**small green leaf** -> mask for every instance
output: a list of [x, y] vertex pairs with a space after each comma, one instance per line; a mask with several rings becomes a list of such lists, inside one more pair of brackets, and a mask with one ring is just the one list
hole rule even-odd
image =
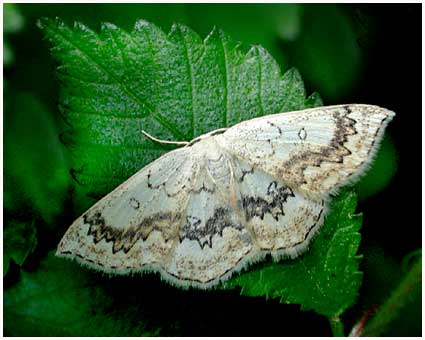
[[[78, 22], [71, 29], [60, 20], [43, 19], [39, 24], [53, 46], [52, 52], [59, 63], [58, 73], [62, 82], [61, 93], [61, 110], [71, 129], [63, 136], [73, 155], [73, 173], [86, 195], [98, 197], [107, 193], [145, 165], [157, 158], [170, 149], [145, 138], [139, 133], [143, 129], [158, 138], [172, 140], [190, 140], [201, 134], [219, 128], [233, 125], [241, 121], [259, 116], [290, 110], [301, 109], [319, 103], [315, 98], [306, 101], [304, 85], [298, 72], [292, 68], [282, 76], [278, 65], [264, 48], [254, 46], [246, 53], [224, 32], [214, 29], [204, 41], [193, 31], [183, 25], [174, 25], [168, 35], [154, 25], [144, 21], [137, 22], [133, 31], [127, 32], [111, 24], [103, 24], [99, 35]], [[88, 207], [94, 201], [86, 201], [81, 209]]]
[[158, 330], [146, 328], [142, 321], [142, 316], [138, 315], [131, 316], [131, 309], [126, 313], [118, 313], [110, 310], [111, 299], [103, 293], [100, 289], [91, 287], [87, 273], [77, 265], [57, 258], [52, 253], [43, 261], [37, 271], [32, 273], [21, 271], [21, 279], [18, 283], [4, 291], [4, 333], [9, 336], [96, 336], [150, 336], [158, 334]]
[[362, 275], [358, 268], [360, 256], [356, 255], [360, 240], [361, 214], [354, 214], [357, 200], [354, 192], [347, 191], [342, 193], [331, 203], [331, 210], [317, 237], [313, 241], [309, 250], [302, 256], [294, 260], [282, 261], [278, 263], [270, 263], [259, 269], [246, 272], [230, 280], [225, 284], [226, 288], [242, 287], [241, 294], [249, 296], [265, 296], [269, 298], [279, 298], [282, 303], [300, 304], [303, 310], [311, 309], [330, 318], [337, 316], [354, 303], [361, 283]]
[[3, 255], [3, 277], [7, 274], [11, 259], [18, 265], [21, 266], [27, 257], [35, 248], [37, 244], [36, 230], [33, 223], [21, 223], [13, 221], [6, 225], [3, 231], [3, 240], [4, 244]]

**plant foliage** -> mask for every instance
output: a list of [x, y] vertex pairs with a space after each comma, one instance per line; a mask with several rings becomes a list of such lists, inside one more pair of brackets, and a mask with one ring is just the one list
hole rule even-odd
[[[203, 133], [263, 115], [321, 105], [321, 98], [316, 93], [307, 98], [301, 77], [294, 68], [282, 74], [277, 63], [262, 47], [254, 46], [247, 51], [222, 31], [215, 28], [204, 41], [194, 32], [182, 25], [174, 25], [168, 34], [146, 21], [138, 21], [132, 31], [128, 32], [111, 24], [103, 24], [99, 34], [77, 22], [72, 29], [59, 19], [42, 19], [39, 24], [52, 46], [52, 53], [59, 65], [57, 71], [61, 83], [60, 110], [69, 127], [62, 137], [72, 156], [72, 174], [75, 180], [75, 189], [79, 195], [74, 198], [80, 212], [142, 167], [170, 149], [141, 136], [142, 129], [159, 138], [173, 140], [190, 140]], [[337, 317], [354, 302], [361, 280], [356, 253], [360, 239], [358, 232], [361, 222], [360, 217], [354, 214], [357, 199], [352, 192], [345, 192], [333, 203], [333, 210], [308, 253], [296, 260], [270, 263], [234, 278], [227, 287], [241, 286], [244, 295], [278, 298], [283, 302], [301, 304], [304, 309], [312, 309], [331, 318]], [[93, 286], [81, 269], [49, 256], [35, 273], [22, 272], [21, 280], [5, 292], [6, 330], [12, 335], [30, 335], [139, 335], [156, 333], [141, 322], [134, 328], [130, 327], [124, 316], [111, 315], [108, 311], [110, 300], [100, 289]], [[100, 328], [99, 324], [108, 324], [108, 328]]]
[[33, 251], [37, 244], [36, 231], [33, 223], [22, 223], [15, 221], [11, 221], [5, 228], [3, 232], [4, 247], [3, 252], [3, 277], [8, 273], [10, 262], [12, 259], [17, 265], [21, 266], [29, 254]]
[[145, 329], [142, 321], [132, 325], [130, 316], [131, 312], [131, 306], [128, 310], [128, 314], [124, 313], [118, 314], [110, 312], [111, 299], [103, 293], [103, 291], [91, 285], [87, 273], [77, 265], [57, 258], [51, 252], [34, 273], [21, 271], [21, 279], [17, 284], [7, 290], [4, 295], [4, 325], [6, 334], [13, 336], [126, 336], [156, 335], [158, 330], [154, 329]]
[[[204, 41], [194, 32], [185, 26], [175, 24], [168, 35], [154, 25], [145, 21], [138, 21], [130, 33], [111, 24], [103, 24], [99, 35], [78, 22], [71, 29], [60, 20], [44, 19], [39, 23], [52, 46], [52, 53], [59, 63], [58, 74], [62, 84], [61, 90], [60, 109], [71, 129], [62, 137], [73, 153], [74, 176], [89, 195], [97, 197], [105, 194], [141, 168], [169, 150], [162, 145], [142, 137], [142, 129], [159, 138], [171, 140], [188, 140], [215, 129], [230, 126], [244, 120], [267, 114], [299, 109], [320, 104], [321, 100], [315, 93], [307, 100], [301, 77], [295, 69], [291, 69], [282, 76], [278, 64], [263, 48], [254, 45], [246, 54], [238, 44], [222, 31], [214, 29]], [[87, 208], [92, 202], [85, 203]]]
[[270, 263], [259, 269], [242, 274], [231, 280], [225, 287], [242, 287], [241, 294], [251, 296], [259, 296], [263, 295], [270, 299], [279, 298], [282, 303], [291, 303], [300, 304], [303, 310], [311, 309], [330, 318], [334, 318], [338, 316], [354, 303], [361, 283], [362, 274], [358, 270], [360, 257], [356, 254], [361, 238], [359, 232], [362, 220], [360, 214], [354, 214], [357, 201], [356, 195], [351, 191], [344, 191], [332, 203], [330, 212], [318, 235], [312, 243], [309, 250], [303, 255], [296, 259], [279, 263]]

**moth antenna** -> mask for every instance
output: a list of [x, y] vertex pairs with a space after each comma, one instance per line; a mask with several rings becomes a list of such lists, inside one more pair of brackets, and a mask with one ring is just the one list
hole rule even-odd
[[141, 130], [141, 133], [153, 141], [164, 144], [184, 145], [188, 145], [190, 143], [186, 141], [171, 141], [159, 139], [151, 135], [145, 131], [143, 130]]

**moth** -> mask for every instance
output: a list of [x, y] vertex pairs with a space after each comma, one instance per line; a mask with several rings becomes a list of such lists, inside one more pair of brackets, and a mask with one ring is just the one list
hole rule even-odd
[[269, 254], [276, 260], [286, 257], [295, 257], [306, 250], [312, 238], [322, 225], [327, 212], [329, 199], [341, 187], [353, 182], [367, 170], [377, 150], [387, 124], [395, 116], [392, 111], [372, 105], [354, 104], [323, 107], [270, 115], [242, 122], [227, 129], [220, 129], [198, 137], [190, 142], [179, 142], [185, 146], [167, 153], [146, 166], [94, 205], [71, 225], [59, 243], [56, 255], [73, 259], [92, 268], [112, 274], [125, 274], [148, 271], [159, 272], [162, 279], [180, 287], [209, 288], [225, 280], [251, 263], [259, 261]]

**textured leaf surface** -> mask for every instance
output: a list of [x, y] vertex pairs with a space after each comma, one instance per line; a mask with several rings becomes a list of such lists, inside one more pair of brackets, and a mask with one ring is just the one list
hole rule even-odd
[[11, 259], [20, 266], [22, 265], [29, 254], [33, 251], [37, 244], [36, 231], [33, 223], [19, 223], [15, 221], [12, 221], [4, 228], [3, 233], [3, 277], [7, 274]]
[[244, 273], [230, 280], [225, 286], [226, 288], [241, 287], [241, 294], [251, 296], [265, 296], [269, 298], [280, 298], [282, 303], [301, 304], [302, 309], [307, 310], [312, 309], [321, 314], [331, 317], [337, 316], [354, 303], [361, 283], [362, 275], [358, 268], [360, 256], [356, 255], [360, 240], [361, 214], [354, 214], [357, 200], [354, 192], [347, 191], [341, 193], [332, 203], [330, 212], [318, 235], [307, 252], [297, 259], [267, 264], [262, 268]]
[[7, 336], [118, 336], [124, 335], [129, 336], [156, 335], [156, 330], [147, 331], [143, 324], [141, 315], [132, 319], [130, 307], [127, 314], [120, 314], [107, 311], [111, 300], [99, 289], [91, 287], [86, 271], [73, 264], [54, 257], [53, 252], [43, 261], [37, 271], [32, 273], [21, 271], [21, 278], [18, 283], [4, 291], [4, 331]]
[[316, 95], [306, 101], [303, 83], [297, 71], [292, 68], [282, 76], [278, 65], [262, 47], [252, 47], [246, 54], [229, 36], [215, 28], [204, 41], [186, 26], [174, 25], [168, 35], [152, 24], [142, 21], [137, 22], [133, 31], [127, 32], [111, 24], [103, 24], [99, 35], [78, 22], [72, 29], [59, 20], [44, 19], [40, 25], [53, 46], [52, 51], [59, 63], [58, 72], [62, 82], [61, 110], [71, 129], [63, 137], [72, 150], [74, 175], [89, 195], [98, 197], [108, 192], [142, 167], [169, 150], [164, 146], [144, 138], [140, 133], [142, 129], [159, 138], [173, 140], [189, 140], [203, 133], [222, 127], [230, 126], [241, 121], [255, 117], [320, 104], [320, 98]]

